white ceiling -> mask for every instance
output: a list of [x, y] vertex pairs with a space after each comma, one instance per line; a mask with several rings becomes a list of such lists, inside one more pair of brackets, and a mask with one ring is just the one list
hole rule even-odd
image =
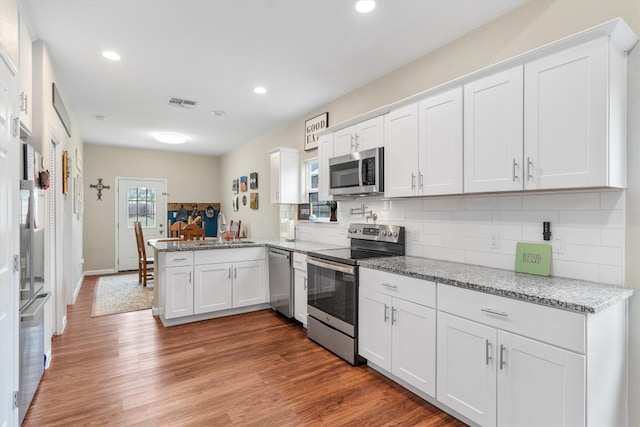
[[[351, 0], [22, 0], [35, 37], [46, 42], [67, 108], [76, 118], [83, 141], [88, 143], [216, 155], [221, 155], [267, 132], [304, 116], [332, 100], [446, 43], [520, 5], [525, 0], [378, 0], [376, 10], [366, 15], [357, 13]], [[188, 137], [187, 144], [172, 146], [154, 142], [152, 134], [162, 131], [180, 133]], [[169, 96], [198, 101], [194, 110], [168, 106]], [[123, 60], [111, 63], [100, 55], [107, 49], [119, 52]], [[263, 85], [268, 91], [264, 96], [252, 93], [256, 85]], [[225, 116], [213, 117], [211, 110], [225, 110]], [[108, 116], [107, 120], [97, 120], [99, 115]]]

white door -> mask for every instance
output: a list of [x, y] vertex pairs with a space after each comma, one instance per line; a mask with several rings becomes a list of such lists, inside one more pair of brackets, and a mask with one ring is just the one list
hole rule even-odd
[[418, 159], [418, 104], [414, 103], [394, 110], [385, 115], [384, 129], [385, 149], [384, 153], [385, 179], [384, 185], [385, 197], [404, 197], [416, 195], [416, 190], [419, 164]]
[[194, 268], [194, 314], [199, 314], [232, 308], [232, 263], [219, 263], [215, 264], [196, 265]]
[[523, 185], [523, 67], [519, 66], [472, 82], [464, 86], [464, 192], [471, 192], [521, 190]]
[[360, 123], [356, 125], [355, 140], [355, 151], [364, 151], [370, 149], [384, 146], [384, 120], [383, 116], [378, 116]]
[[192, 315], [194, 314], [194, 297], [193, 274], [193, 266], [176, 267], [166, 268], [166, 307], [165, 318], [168, 319]]
[[525, 113], [524, 117], [525, 179], [525, 189], [535, 189], [606, 186], [607, 182], [608, 110], [608, 36], [584, 44], [532, 62], [525, 65]]
[[418, 127], [419, 139], [419, 163], [418, 192], [423, 195], [456, 194], [462, 193], [463, 187], [463, 131], [462, 88], [459, 87], [445, 93], [424, 100], [419, 103], [419, 123]]
[[498, 387], [498, 425], [511, 426], [585, 426], [585, 376], [585, 356], [573, 353], [553, 346], [499, 330], [498, 335], [499, 346], [497, 355]]
[[447, 405], [482, 426], [496, 426], [496, 353], [497, 333], [496, 329], [471, 321], [438, 311], [437, 321], [437, 400]]
[[[116, 229], [118, 254], [117, 261], [117, 271], [137, 270], [138, 266], [137, 259], [137, 247], [133, 225], [135, 221], [141, 221], [145, 242], [150, 239], [156, 239], [166, 237], [167, 221], [166, 180], [158, 179], [144, 179], [116, 178], [118, 223]], [[152, 255], [147, 249], [147, 257]]]
[[19, 139], [13, 134], [12, 121], [17, 115], [17, 77], [0, 56], [0, 213], [0, 273], [0, 339], [3, 348], [0, 352], [0, 425], [18, 425], [18, 412], [13, 407], [13, 393], [18, 390], [18, 332], [19, 278], [14, 265], [14, 259], [19, 252], [18, 223], [18, 206], [19, 172], [17, 168], [19, 156]]
[[391, 313], [392, 297], [364, 288], [360, 288], [359, 297], [359, 326], [358, 353], [371, 362], [390, 372], [391, 372]]
[[264, 261], [242, 261], [233, 264], [233, 308], [241, 307], [264, 303], [266, 300], [265, 296], [264, 277]]
[[436, 311], [432, 308], [394, 298], [392, 316], [392, 373], [429, 395], [435, 398], [436, 390]]
[[301, 322], [306, 329], [307, 323], [308, 309], [307, 274], [305, 270], [295, 268], [294, 271], [294, 315], [295, 319]]

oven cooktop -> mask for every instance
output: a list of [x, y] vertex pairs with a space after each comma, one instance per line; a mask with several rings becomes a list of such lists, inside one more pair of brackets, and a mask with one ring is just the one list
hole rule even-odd
[[397, 254], [359, 249], [347, 248], [338, 248], [334, 249], [329, 249], [310, 252], [308, 255], [312, 257], [345, 264], [353, 265], [357, 265], [358, 260], [380, 257], [396, 256]]

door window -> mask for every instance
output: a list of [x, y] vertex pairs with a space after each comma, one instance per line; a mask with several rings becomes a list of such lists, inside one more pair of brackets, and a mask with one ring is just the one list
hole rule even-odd
[[134, 187], [127, 187], [127, 214], [128, 212], [127, 228], [133, 228], [134, 222], [139, 221], [141, 224], [142, 228], [155, 228], [157, 220], [156, 211], [156, 188]]

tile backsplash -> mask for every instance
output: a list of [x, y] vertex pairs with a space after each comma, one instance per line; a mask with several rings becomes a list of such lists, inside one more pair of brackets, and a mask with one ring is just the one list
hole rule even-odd
[[[624, 279], [624, 190], [619, 190], [585, 191], [523, 194], [453, 196], [404, 199], [385, 199], [381, 197], [370, 197], [338, 202], [338, 223], [298, 221], [296, 231], [297, 239], [342, 245], [350, 244], [345, 232], [351, 222], [366, 222], [363, 215], [350, 215], [350, 209], [366, 204], [366, 210], [377, 214], [377, 223], [401, 225], [406, 227], [407, 255], [453, 261], [513, 270], [516, 243], [521, 241], [532, 242], [543, 242], [542, 231], [544, 220], [551, 223], [552, 264], [551, 275], [594, 281], [622, 286]], [[295, 212], [291, 206], [281, 205], [281, 217], [294, 218]]]

